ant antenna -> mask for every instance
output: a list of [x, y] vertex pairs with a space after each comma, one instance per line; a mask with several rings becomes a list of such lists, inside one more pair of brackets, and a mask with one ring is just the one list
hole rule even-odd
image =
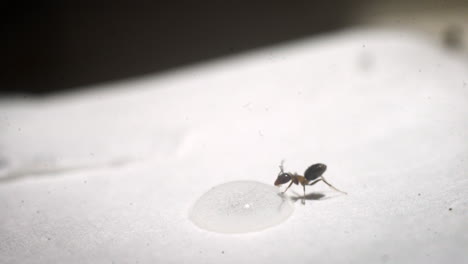
[[281, 160], [281, 162], [279, 166], [280, 170], [280, 174], [283, 173], [284, 173], [284, 165], [283, 167], [285, 160], [283, 160], [285, 159]]

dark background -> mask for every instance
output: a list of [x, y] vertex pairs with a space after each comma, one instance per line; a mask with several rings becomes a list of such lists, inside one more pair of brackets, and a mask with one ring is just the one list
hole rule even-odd
[[342, 28], [352, 25], [364, 14], [377, 19], [386, 10], [398, 10], [395, 21], [399, 21], [398, 12], [408, 13], [412, 11], [441, 10], [451, 6], [455, 11], [458, 6], [468, 7], [468, 0], [417, 0], [413, 1], [399, 0], [389, 2], [384, 0], [284, 1], [173, 1], [85, 1], [40, 1], [34, 2], [6, 1], [1, 8], [1, 64], [0, 94], [42, 94], [73, 89], [92, 84], [124, 79], [155, 73], [222, 56]]
[[345, 0], [339, 1], [211, 1], [169, 1], [77, 1], [70, 4], [65, 1], [27, 2], [8, 1], [2, 8], [2, 57], [1, 62], [2, 72], [1, 93], [41, 93], [76, 88], [85, 85], [127, 78], [167, 70], [175, 67], [276, 43], [338, 28], [345, 24], [347, 6], [349, 2]]

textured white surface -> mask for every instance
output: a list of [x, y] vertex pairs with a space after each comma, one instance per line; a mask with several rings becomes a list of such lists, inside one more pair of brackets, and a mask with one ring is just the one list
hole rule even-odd
[[[466, 59], [446, 51], [423, 38], [409, 33], [355, 30], [284, 45], [144, 79], [106, 85], [87, 92], [37, 99], [6, 98], [0, 102], [0, 263], [244, 263], [466, 263], [468, 243], [468, 64]], [[312, 163], [322, 162], [328, 165], [326, 179], [350, 194], [343, 196], [318, 183], [307, 191], [318, 193], [303, 206], [296, 201], [294, 214], [284, 223], [260, 232], [234, 235], [213, 233], [196, 228], [188, 219], [188, 211], [198, 198], [213, 186], [235, 180], [253, 180], [270, 184], [275, 180], [279, 161], [287, 158], [286, 170], [301, 172]]]

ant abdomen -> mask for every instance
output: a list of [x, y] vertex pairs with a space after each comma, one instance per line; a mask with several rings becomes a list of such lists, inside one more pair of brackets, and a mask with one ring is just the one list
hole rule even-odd
[[327, 167], [325, 164], [317, 163], [318, 164], [314, 164], [307, 168], [308, 169], [304, 172], [304, 176], [308, 181], [312, 181], [318, 178], [319, 177], [326, 171]]

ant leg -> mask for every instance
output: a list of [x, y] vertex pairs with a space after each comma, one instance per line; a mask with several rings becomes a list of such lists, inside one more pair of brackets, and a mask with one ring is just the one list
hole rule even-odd
[[323, 177], [324, 176], [321, 176], [321, 180], [330, 187], [335, 190], [344, 194], [348, 194], [347, 193], [338, 189], [326, 181]]
[[318, 179], [316, 180], [315, 180], [312, 182], [307, 185], [313, 185], [320, 181], [322, 181], [322, 179]]
[[305, 192], [305, 185], [303, 185], [303, 195], [302, 204], [305, 204], [305, 195], [306, 197]]
[[287, 188], [282, 192], [283, 194], [290, 188], [293, 183], [293, 181], [291, 181], [291, 182]]
[[[306, 185], [313, 185], [322, 180], [323, 179], [318, 179], [314, 181]], [[305, 204], [305, 185], [303, 185], [304, 190], [304, 194], [303, 198], [302, 203]]]

